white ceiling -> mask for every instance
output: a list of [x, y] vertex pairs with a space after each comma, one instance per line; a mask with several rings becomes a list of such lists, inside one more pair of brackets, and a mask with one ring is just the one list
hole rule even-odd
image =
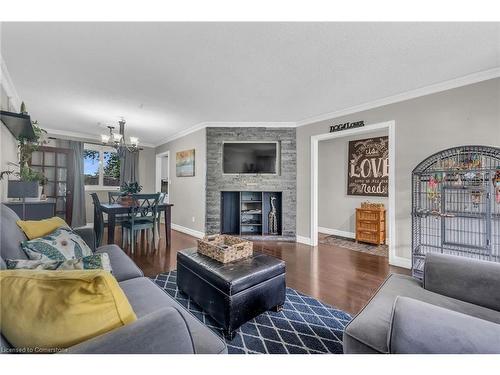
[[172, 135], [202, 122], [295, 122], [324, 113], [339, 110], [469, 74], [500, 67], [500, 23], [211, 23], [2, 23], [1, 52], [20, 97], [26, 102], [29, 112], [43, 127], [92, 135], [103, 133], [103, 124], [116, 123], [120, 116], [126, 117], [128, 135], [139, 135], [142, 142], [156, 145]]

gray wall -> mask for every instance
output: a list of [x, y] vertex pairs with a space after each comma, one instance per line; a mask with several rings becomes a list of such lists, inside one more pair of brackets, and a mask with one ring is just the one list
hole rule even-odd
[[386, 197], [364, 197], [347, 195], [348, 151], [348, 147], [349, 141], [389, 135], [387, 131], [382, 131], [363, 135], [332, 139], [319, 142], [318, 151], [318, 223], [320, 227], [346, 232], [353, 236], [355, 231], [355, 208], [360, 207], [361, 202], [367, 201], [379, 203], [384, 203], [387, 208], [388, 200]]
[[151, 193], [156, 192], [155, 183], [155, 169], [156, 157], [155, 148], [147, 147], [142, 146], [139, 156], [139, 181], [143, 188], [142, 192], [147, 193]]
[[[206, 130], [202, 129], [183, 137], [172, 141], [156, 148], [156, 155], [166, 151], [170, 151], [169, 163], [170, 169], [169, 194], [169, 202], [173, 204], [172, 213], [172, 223], [201, 232], [205, 232], [205, 183], [206, 161]], [[175, 165], [176, 152], [192, 149], [195, 149], [195, 177], [177, 177]], [[155, 164], [151, 164], [150, 169], [155, 173]]]
[[336, 119], [324, 121], [297, 128], [297, 217], [298, 235], [310, 238], [310, 136], [318, 134], [327, 133], [331, 124], [349, 121], [364, 120], [366, 124], [374, 124], [395, 119], [395, 171], [396, 205], [395, 209], [396, 223], [396, 254], [401, 257], [410, 258], [411, 234], [411, 170], [423, 159], [440, 150], [459, 145], [474, 144], [496, 146], [500, 146], [500, 79], [494, 79], [475, 84], [365, 111]]
[[[282, 191], [283, 206], [283, 219], [282, 232], [283, 236], [296, 236], [296, 133], [295, 128], [255, 128], [207, 128], [207, 174], [206, 197], [206, 234], [220, 233], [220, 221], [221, 191]], [[222, 165], [222, 149], [223, 141], [281, 141], [281, 162], [279, 175], [224, 175]]]

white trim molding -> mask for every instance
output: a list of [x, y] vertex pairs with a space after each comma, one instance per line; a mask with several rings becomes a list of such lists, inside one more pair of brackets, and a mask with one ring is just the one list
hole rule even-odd
[[158, 147], [170, 142], [188, 135], [197, 131], [203, 129], [207, 127], [205, 122], [203, 122], [194, 125], [184, 130], [178, 132], [164, 139], [156, 144], [155, 147]]
[[71, 131], [63, 130], [48, 128], [44, 127], [44, 128], [49, 136], [57, 136], [71, 138], [71, 137], [76, 138], [85, 139], [83, 140], [101, 141], [99, 137], [95, 135]]
[[398, 256], [393, 256], [392, 259], [390, 259], [389, 263], [390, 265], [408, 269], [411, 269], [411, 259]]
[[311, 246], [312, 245], [310, 237], [306, 237], [297, 235], [296, 238], [296, 242]]
[[310, 241], [312, 246], [318, 246], [318, 232], [319, 228], [318, 221], [318, 149], [319, 141], [324, 140], [371, 133], [386, 129], [388, 130], [389, 142], [389, 193], [388, 224], [389, 238], [388, 242], [389, 250], [389, 264], [397, 265], [393, 262], [399, 262], [396, 255], [395, 204], [395, 144], [395, 121], [388, 121], [386, 122], [368, 125], [364, 127], [346, 130], [347, 131], [320, 134], [311, 136], [310, 140], [311, 154], [311, 161], [310, 168], [311, 172], [310, 211]]
[[93, 192], [112, 191], [110, 192], [116, 191], [120, 191], [120, 187], [118, 186], [108, 186], [90, 185], [85, 185], [85, 187], [84, 188], [86, 192]]
[[299, 127], [327, 120], [332, 120], [341, 117], [372, 109], [379, 107], [404, 101], [432, 94], [492, 79], [500, 77], [500, 67], [471, 74], [446, 81], [426, 86], [369, 102], [327, 113], [322, 114], [304, 119], [297, 122], [295, 126]]
[[318, 226], [318, 232], [321, 233], [325, 234], [338, 236], [346, 238], [355, 239], [355, 233], [346, 231], [343, 231], [335, 229], [323, 227]]
[[[354, 239], [356, 238], [356, 234], [355, 232], [351, 232], [345, 231], [329, 228], [319, 226], [318, 228], [318, 232], [324, 234], [337, 236], [350, 239]], [[389, 239], [390, 238], [386, 237], [386, 243], [388, 243]]]
[[199, 231], [189, 228], [176, 224], [172, 223], [171, 226], [172, 229], [189, 235], [198, 238], [202, 238], [206, 235], [204, 234], [206, 233]]
[[[162, 171], [162, 159], [167, 156], [167, 161], [169, 164], [167, 168], [168, 172], [168, 174], [166, 179], [169, 184], [171, 183], [170, 176], [170, 150], [163, 152], [155, 155], [155, 191], [159, 192], [161, 191]], [[169, 203], [169, 196], [168, 192], [166, 196], [167, 200], [167, 203]]]

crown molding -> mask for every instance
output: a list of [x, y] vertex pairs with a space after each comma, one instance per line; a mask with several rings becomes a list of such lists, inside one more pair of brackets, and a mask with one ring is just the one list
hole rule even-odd
[[[364, 111], [424, 96], [496, 78], [500, 77], [500, 66], [492, 69], [474, 73], [454, 79], [408, 91], [402, 93], [354, 106], [335, 111], [322, 114], [304, 119], [297, 122], [232, 122], [228, 121], [224, 122], [201, 122], [186, 129], [178, 132], [154, 144], [141, 143], [141, 146], [154, 148], [183, 137], [202, 129], [209, 127], [230, 127], [228, 128], [246, 127], [291, 128], [304, 126], [322, 121], [329, 120]], [[13, 83], [4, 60], [0, 54], [1, 83], [9, 97], [11, 103], [14, 108], [20, 108], [21, 101]], [[89, 134], [63, 130], [45, 128], [50, 135], [71, 138], [76, 138], [85, 139], [93, 141], [100, 141], [100, 137]]]
[[96, 140], [100, 140], [99, 138], [94, 135], [90, 134], [76, 132], [64, 130], [49, 128], [44, 127], [43, 129], [47, 132], [49, 136], [61, 136], [67, 138], [79, 138], [85, 140], [90, 140], [94, 141]]
[[202, 122], [188, 128], [184, 130], [182, 130], [170, 136], [165, 138], [156, 144], [155, 147], [158, 147], [162, 145], [170, 142], [177, 139], [181, 138], [197, 131], [205, 128], [205, 122]]
[[400, 102], [428, 95], [468, 85], [500, 77], [500, 66], [489, 70], [478, 72], [461, 77], [435, 84], [426, 86], [391, 96], [336, 111], [326, 113], [301, 120], [296, 123], [296, 126], [299, 127], [315, 123], [322, 121], [329, 120], [360, 112], [391, 104]]
[[205, 129], [209, 127], [214, 127], [218, 128], [225, 127], [231, 128], [246, 127], [276, 128], [296, 128], [296, 122], [201, 122], [189, 128], [176, 133], [171, 136], [166, 138], [157, 144], [156, 143], [156, 147], [158, 147], [165, 144], [188, 135], [202, 129]]
[[247, 127], [268, 128], [287, 128], [296, 126], [296, 122], [205, 122], [206, 127], [215, 127], [219, 128], [224, 127]]
[[164, 139], [155, 146], [158, 147], [164, 144], [183, 137], [201, 129], [211, 127], [299, 127], [356, 113], [387, 105], [396, 103], [424, 96], [492, 79], [500, 77], [500, 66], [489, 70], [478, 72], [439, 83], [426, 86], [362, 104], [331, 112], [326, 113], [301, 120], [297, 122], [202, 122]]
[[[43, 127], [44, 130], [46, 130], [49, 136], [58, 137], [63, 137], [60, 139], [66, 139], [71, 140], [76, 139], [84, 141], [95, 142], [101, 142], [101, 138], [91, 134], [82, 133], [71, 131], [55, 129]], [[139, 146], [142, 147], [155, 148], [155, 146], [151, 144], [145, 143], [140, 142]]]
[[6, 64], [2, 56], [0, 54], [0, 80], [3, 87], [9, 99], [9, 103], [18, 111], [21, 105], [21, 101], [19, 96], [16, 90]]

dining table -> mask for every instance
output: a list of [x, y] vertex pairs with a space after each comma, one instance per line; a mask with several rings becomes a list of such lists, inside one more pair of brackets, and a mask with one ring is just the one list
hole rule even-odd
[[[107, 242], [109, 244], [114, 244], [115, 236], [116, 216], [130, 213], [133, 207], [133, 204], [127, 203], [116, 202], [114, 203], [101, 203], [100, 206], [102, 211], [108, 215], [108, 220], [107, 227], [108, 231]], [[175, 205], [168, 203], [159, 203], [158, 206], [158, 212], [163, 212], [165, 221], [165, 229], [166, 243], [169, 247], [171, 243], [171, 208]]]

